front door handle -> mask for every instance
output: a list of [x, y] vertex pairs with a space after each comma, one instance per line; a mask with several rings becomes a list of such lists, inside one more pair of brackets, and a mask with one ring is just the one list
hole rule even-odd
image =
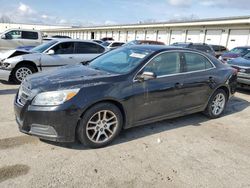
[[181, 83], [176, 83], [175, 86], [175, 88], [179, 89], [183, 87], [183, 84]]
[[69, 59], [73, 59], [72, 55], [71, 57], [70, 55]]

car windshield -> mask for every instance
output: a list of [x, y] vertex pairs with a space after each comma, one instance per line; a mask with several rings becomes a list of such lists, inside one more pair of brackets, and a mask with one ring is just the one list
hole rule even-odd
[[31, 52], [38, 53], [42, 53], [49, 48], [58, 42], [58, 41], [53, 40], [53, 41], [48, 42], [40, 45], [30, 50]]
[[128, 73], [129, 72], [133, 70], [138, 65], [147, 57], [151, 54], [153, 53], [153, 51], [140, 49], [120, 48], [119, 49], [109, 52], [99, 57], [92, 61], [89, 65], [92, 68], [103, 70], [109, 72], [120, 74]]
[[245, 48], [233, 48], [230, 52], [238, 54], [243, 54], [249, 49]]
[[107, 42], [107, 41], [101, 44], [104, 46], [108, 46], [112, 43], [111, 42]]

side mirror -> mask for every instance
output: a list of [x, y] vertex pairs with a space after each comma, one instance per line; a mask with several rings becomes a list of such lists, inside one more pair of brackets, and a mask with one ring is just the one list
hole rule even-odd
[[1, 34], [1, 39], [6, 39], [6, 35], [4, 33], [2, 36]]
[[137, 76], [137, 79], [140, 81], [144, 81], [149, 80], [157, 78], [156, 77], [155, 73], [151, 72], [143, 72], [142, 74]]
[[51, 49], [47, 52], [47, 55], [54, 55], [55, 53], [55, 51]]

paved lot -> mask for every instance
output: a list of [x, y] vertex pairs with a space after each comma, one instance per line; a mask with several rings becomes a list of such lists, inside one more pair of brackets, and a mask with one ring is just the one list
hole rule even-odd
[[19, 133], [14, 118], [12, 105], [17, 86], [0, 83], [0, 187], [146, 187], [233, 187], [250, 187], [250, 91], [242, 91], [236, 94], [229, 104], [226, 113], [221, 119], [209, 120], [201, 114], [197, 114], [153, 124], [139, 127], [124, 131], [114, 144], [108, 147], [94, 150], [85, 148], [78, 144], [58, 144], [47, 142], [43, 142], [36, 138]]

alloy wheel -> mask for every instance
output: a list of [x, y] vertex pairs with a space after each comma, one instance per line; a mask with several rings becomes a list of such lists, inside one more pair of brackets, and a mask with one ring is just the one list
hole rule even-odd
[[21, 82], [23, 81], [26, 76], [32, 74], [32, 72], [29, 68], [25, 67], [21, 67], [18, 69], [17, 70], [15, 74], [16, 79]]
[[108, 110], [101, 110], [103, 111], [99, 111], [92, 116], [89, 120], [86, 127], [86, 134], [89, 140], [90, 139], [92, 142], [97, 143], [103, 143], [107, 141], [115, 134], [116, 130], [118, 127], [118, 119], [117, 117], [112, 111]]
[[221, 94], [223, 93], [218, 93], [214, 98], [213, 102], [212, 103], [212, 112], [214, 115], [218, 115], [222, 113], [224, 109], [226, 101], [225, 95]]

